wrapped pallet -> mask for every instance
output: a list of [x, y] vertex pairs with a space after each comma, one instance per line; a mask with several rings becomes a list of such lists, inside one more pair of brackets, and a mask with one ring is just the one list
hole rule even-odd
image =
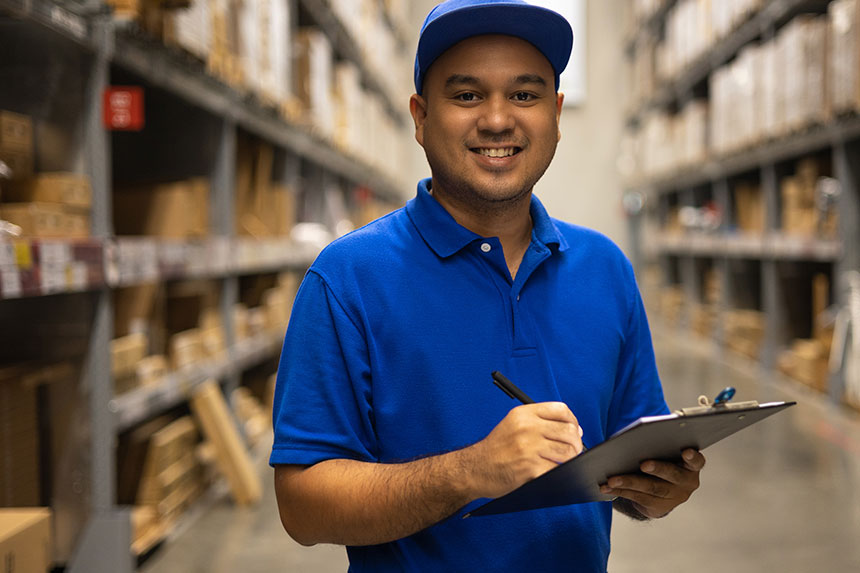
[[334, 131], [334, 106], [332, 100], [332, 77], [333, 51], [329, 39], [320, 29], [312, 27], [300, 28], [295, 44], [296, 50], [295, 84], [299, 101], [314, 127], [325, 137], [330, 137]]
[[165, 44], [178, 47], [202, 61], [206, 61], [211, 51], [211, 16], [209, 6], [209, 0], [193, 0], [187, 8], [172, 11], [165, 19]]
[[828, 72], [827, 79], [830, 102], [835, 113], [845, 113], [860, 109], [860, 7], [857, 0], [835, 0], [828, 5]]
[[821, 123], [826, 120], [828, 114], [826, 92], [825, 72], [826, 68], [826, 41], [827, 23], [825, 18], [808, 15], [802, 15], [795, 18], [782, 32], [785, 36], [785, 59], [783, 63], [785, 75], [784, 96], [786, 130], [797, 131], [816, 123]]

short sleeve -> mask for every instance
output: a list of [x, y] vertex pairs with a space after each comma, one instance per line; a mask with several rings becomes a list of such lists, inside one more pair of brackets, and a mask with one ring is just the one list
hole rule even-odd
[[285, 339], [278, 369], [273, 411], [274, 443], [269, 464], [292, 464], [311, 465], [326, 459], [341, 458], [375, 461], [376, 444], [373, 422], [370, 373], [367, 346], [360, 327], [353, 321], [321, 275], [312, 270], [307, 273], [297, 294]]
[[651, 334], [644, 305], [633, 275], [632, 268], [628, 267], [628, 278], [627, 285], [631, 292], [631, 301], [629, 314], [616, 374], [615, 386], [608, 419], [607, 436], [610, 436], [640, 417], [667, 414], [668, 408], [665, 401], [656, 363]]

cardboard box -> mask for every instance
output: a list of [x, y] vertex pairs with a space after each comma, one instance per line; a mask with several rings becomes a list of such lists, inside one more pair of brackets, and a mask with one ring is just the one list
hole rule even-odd
[[[3, 185], [3, 200], [7, 202], [37, 202], [62, 204], [68, 207], [80, 208], [82, 213], [87, 214], [92, 204], [92, 191], [89, 178], [84, 175], [69, 173], [42, 173], [30, 178], [11, 182]], [[73, 212], [68, 208], [66, 212]]]
[[29, 177], [32, 176], [34, 169], [34, 159], [32, 154], [27, 152], [7, 151], [6, 152], [0, 151], [0, 159], [12, 172], [12, 180]]
[[40, 446], [38, 422], [39, 418], [36, 385], [28, 382], [26, 378], [29, 370], [26, 366], [0, 368], [0, 460], [4, 460], [0, 467], [0, 506], [34, 506], [40, 504]]
[[209, 181], [203, 178], [197, 178], [189, 180], [146, 186], [140, 186], [117, 189], [113, 196], [114, 204], [114, 226], [117, 235], [142, 235], [178, 239], [207, 236], [209, 232]]
[[206, 358], [201, 331], [195, 328], [190, 330], [173, 335], [170, 339], [170, 358], [173, 369], [177, 370], [200, 363]]
[[328, 37], [319, 28], [308, 27], [300, 29], [296, 41], [295, 80], [296, 96], [310, 117], [312, 125], [319, 130], [323, 136], [333, 136], [335, 117], [335, 107], [332, 101], [333, 50]]
[[146, 356], [148, 349], [148, 340], [145, 334], [141, 333], [134, 333], [123, 337], [115, 339], [111, 341], [111, 368], [112, 376], [117, 377], [127, 376], [131, 374], [136, 374], [138, 364]]
[[764, 335], [765, 321], [763, 312], [752, 310], [730, 310], [723, 314], [723, 322], [725, 343], [728, 348], [752, 359], [758, 359]]
[[0, 110], [0, 152], [12, 151], [28, 153], [32, 154], [33, 144], [33, 128], [31, 120], [28, 116], [7, 111]]
[[0, 513], [0, 561], [3, 565], [3, 573], [44, 573], [52, 569], [53, 563], [52, 529], [51, 525], [52, 513], [49, 508], [1, 508]]
[[219, 386], [216, 382], [210, 380], [198, 386], [190, 402], [192, 411], [202, 430], [203, 435], [213, 444], [219, 469], [226, 478], [235, 501], [242, 505], [255, 504], [262, 498], [262, 484], [259, 475], [254, 466], [247, 448], [243, 442]]
[[136, 367], [136, 375], [138, 382], [141, 386], [153, 386], [161, 384], [168, 373], [168, 364], [165, 356], [160, 354], [146, 357], [139, 361]]
[[737, 225], [740, 230], [748, 233], [759, 234], [763, 233], [765, 229], [765, 208], [763, 196], [760, 186], [745, 184], [738, 184], [734, 190], [736, 219]]
[[164, 286], [159, 283], [150, 283], [121, 288], [114, 291], [114, 332], [116, 337], [121, 337], [134, 333], [143, 333], [148, 335], [153, 348], [160, 348], [158, 342], [164, 337], [160, 332], [163, 327], [164, 318], [165, 298]]
[[211, 18], [209, 8], [209, 2], [205, 0], [197, 0], [192, 2], [188, 8], [172, 11], [165, 15], [164, 28], [164, 40], [166, 45], [179, 47], [202, 61], [206, 60], [211, 50]]
[[21, 227], [23, 236], [35, 238], [64, 238], [68, 239], [85, 238], [90, 237], [90, 215], [80, 213], [70, 213], [64, 206], [51, 203], [34, 203], [10, 203], [0, 205], [0, 218]]
[[860, 109], [860, 48], [860, 7], [857, 0], [835, 0], [828, 5], [828, 70], [827, 79], [831, 105], [835, 113], [845, 113]]

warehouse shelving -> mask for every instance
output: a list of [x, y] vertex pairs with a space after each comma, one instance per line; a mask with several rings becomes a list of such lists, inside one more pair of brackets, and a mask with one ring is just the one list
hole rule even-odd
[[[763, 317], [763, 338], [758, 350], [747, 352], [767, 369], [775, 369], [782, 354], [795, 339], [811, 338], [815, 328], [808, 296], [816, 274], [827, 278], [831, 302], [843, 306], [847, 299], [842, 283], [847, 271], [860, 268], [860, 183], [856, 165], [860, 164], [860, 119], [855, 112], [831, 116], [825, 123], [811, 124], [780, 136], [761, 138], [725, 155], [710, 150], [702, 160], [685, 166], [636, 176], [627, 183], [627, 191], [645, 198], [644, 222], [635, 226], [641, 230], [637, 239], [648, 265], [658, 270], [659, 284], [676, 288], [667, 295], [673, 304], [683, 295], [688, 307], [681, 315], [673, 314], [671, 320], [685, 328], [700, 329], [702, 308], [717, 314], [711, 327], [704, 329], [721, 345], [731, 345], [723, 314], [734, 309], [756, 311]], [[708, 98], [712, 74], [738, 57], [747, 46], [770, 40], [794, 17], [803, 13], [824, 14], [829, 1], [793, 0], [766, 0], [733, 30], [682, 69], [671, 80], [657, 81], [652, 93], [643, 100], [631, 102], [627, 129], [638, 130], [650, 112], [680, 110], [689, 101]], [[784, 178], [794, 174], [795, 161], [815, 156], [824, 167], [823, 174], [836, 178], [842, 190], [838, 205], [839, 229], [835, 236], [793, 234], [782, 229], [780, 187]], [[744, 181], [759, 187], [765, 215], [761, 232], [739, 230], [733, 188]], [[640, 46], [651, 49], [662, 36], [667, 18], [684, 0], [665, 1], [626, 43], [627, 58], [634, 59]], [[701, 230], [666, 229], [668, 214], [682, 207], [702, 208], [711, 202], [721, 218], [716, 228]], [[708, 301], [703, 285], [710, 270], [719, 275], [718, 300]], [[841, 401], [841, 380], [838, 375], [830, 380], [830, 395]]]
[[[829, 0], [768, 0], [762, 8], [730, 34], [719, 40], [702, 55], [692, 62], [676, 77], [660, 86], [652, 97], [638, 105], [628, 118], [628, 122], [637, 122], [648, 109], [663, 108], [670, 104], [688, 99], [694, 88], [706, 80], [712, 72], [736, 56], [743, 47], [761, 38], [769, 35], [796, 15], [805, 11], [826, 6]], [[665, 1], [658, 10], [640, 30], [638, 36], [628, 42], [627, 51], [628, 55], [634, 52], [637, 39], [645, 35], [655, 35], [659, 33], [667, 15], [677, 4], [677, 0]]]
[[[304, 270], [323, 246], [319, 240], [307, 242], [286, 237], [256, 238], [238, 236], [232, 213], [237, 149], [243, 137], [270, 144], [275, 150], [273, 181], [293, 188], [299, 199], [299, 220], [335, 224], [322, 212], [330, 192], [350, 206], [350, 190], [361, 187], [386, 204], [403, 203], [404, 186], [390, 174], [341, 148], [300, 121], [291, 120], [267, 103], [211, 76], [202, 62], [147, 38], [132, 26], [113, 20], [101, 1], [0, 0], [0, 33], [17, 44], [10, 57], [21, 70], [31, 65], [34, 77], [46, 71], [37, 62], [62, 54], [79, 75], [64, 104], [63, 128], [75, 135], [63, 168], [89, 175], [93, 192], [91, 237], [86, 239], [0, 239], [0, 314], [21, 328], [4, 334], [6, 360], [15, 355], [13, 341], [21, 346], [23, 357], [42, 349], [48, 360], [71, 361], [81, 370], [75, 385], [62, 391], [70, 394], [68, 443], [43, 495], [54, 509], [56, 560], [73, 572], [127, 572], [134, 569], [129, 510], [116, 504], [116, 444], [120, 434], [151, 418], [184, 405], [193, 389], [207, 379], [218, 379], [228, 394], [239, 385], [243, 371], [278, 357], [283, 332], [265, 330], [237, 340], [232, 314], [233, 305], [240, 300], [243, 277]], [[109, 135], [101, 125], [101, 98], [105, 88], [114, 83], [146, 85], [147, 94], [179, 112], [187, 130], [200, 130], [200, 145], [175, 148], [176, 164], [192, 164], [185, 176], [203, 175], [211, 181], [208, 236], [184, 239], [115, 235], [112, 218], [115, 187], [134, 171], [132, 155], [137, 149], [124, 134]], [[117, 290], [140, 285], [207, 279], [217, 284], [226, 342], [223, 354], [170, 372], [154, 383], [115, 395], [109, 346], [115, 335], [113, 315]], [[409, 127], [405, 113], [383, 79], [360, 55], [357, 42], [325, 0], [291, 0], [293, 11], [303, 10], [328, 35], [338, 57], [355, 63], [363, 86], [383, 101], [383, 107], [399, 127]], [[60, 112], [41, 95], [17, 107], [56, 119]], [[384, 11], [384, 1], [378, 1], [396, 45], [403, 47], [406, 37], [397, 18]], [[54, 388], [47, 391], [56, 403], [67, 398]], [[25, 101], [27, 86], [17, 85], [13, 92]], [[171, 117], [154, 117], [155, 122], [168, 123]]]

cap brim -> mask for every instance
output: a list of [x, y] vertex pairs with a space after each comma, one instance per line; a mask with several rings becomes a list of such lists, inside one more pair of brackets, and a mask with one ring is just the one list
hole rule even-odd
[[573, 45], [573, 34], [568, 21], [553, 11], [540, 7], [522, 4], [498, 4], [463, 7], [440, 16], [428, 24], [422, 32], [417, 49], [414, 80], [417, 93], [422, 93], [423, 77], [430, 66], [441, 54], [461, 41], [470, 37], [488, 34], [495, 34], [516, 36], [533, 44], [549, 60], [558, 78], [567, 65]]

